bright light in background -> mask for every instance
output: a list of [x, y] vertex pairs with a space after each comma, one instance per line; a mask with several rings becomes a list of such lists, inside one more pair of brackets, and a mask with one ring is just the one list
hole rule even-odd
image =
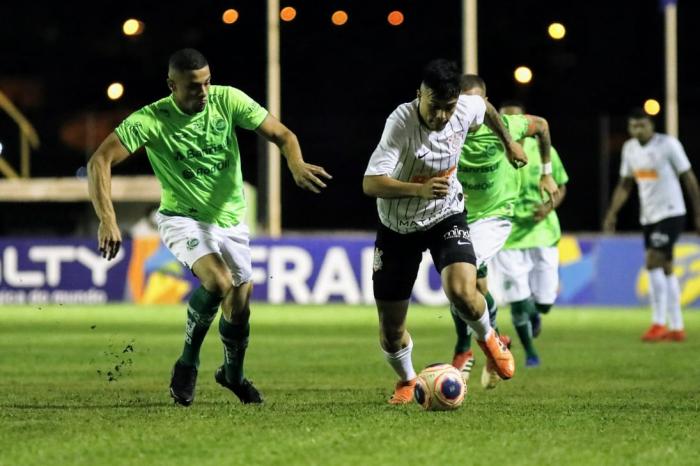
[[559, 40], [563, 38], [566, 34], [566, 29], [564, 25], [560, 23], [556, 22], [549, 25], [548, 30], [549, 35], [552, 39]]
[[222, 17], [222, 21], [226, 24], [231, 24], [235, 23], [238, 19], [239, 18], [239, 14], [237, 10], [233, 9], [228, 9], [223, 13]]
[[122, 84], [118, 82], [113, 82], [115, 83], [110, 84], [107, 90], [107, 95], [109, 99], [113, 100], [117, 100], [123, 96], [124, 88]]
[[339, 10], [334, 12], [331, 18], [333, 24], [337, 26], [340, 26], [346, 24], [348, 20], [348, 15], [345, 11]]
[[657, 100], [653, 99], [647, 99], [644, 103], [643, 107], [645, 112], [650, 115], [653, 116], [657, 115], [661, 110], [661, 106], [659, 102]]
[[288, 6], [289, 7], [284, 7], [280, 12], [280, 17], [283, 21], [287, 21], [287, 22], [291, 21], [295, 19], [297, 13], [295, 8]]
[[2, 153], [3, 149], [3, 145], [0, 141], [0, 156]]
[[387, 18], [388, 22], [393, 26], [398, 26], [402, 24], [404, 20], [404, 16], [402, 12], [397, 10], [390, 12]]
[[520, 66], [515, 69], [514, 74], [515, 80], [519, 83], [523, 84], [527, 84], [531, 82], [533, 75], [531, 69], [525, 66]]
[[143, 33], [145, 27], [144, 23], [136, 19], [131, 18], [126, 20], [123, 24], [122, 30], [125, 35], [130, 36], [139, 35]]

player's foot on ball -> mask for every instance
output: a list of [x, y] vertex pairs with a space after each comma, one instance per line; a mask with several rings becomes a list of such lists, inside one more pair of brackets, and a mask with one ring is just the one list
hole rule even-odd
[[532, 330], [532, 334], [533, 338], [537, 338], [540, 334], [542, 329], [542, 321], [541, 316], [538, 312], [530, 316], [530, 321]]
[[666, 326], [659, 324], [653, 324], [641, 337], [642, 341], [649, 342], [657, 342], [665, 339], [667, 332]]
[[409, 403], [413, 401], [414, 391], [417, 379], [418, 378], [413, 379], [408, 381], [401, 381], [397, 382], [394, 392], [391, 397], [388, 401], [389, 404], [398, 405], [405, 404]]
[[680, 342], [685, 341], [686, 337], [685, 331], [683, 330], [672, 330], [668, 332], [667, 332], [665, 336], [665, 340], [677, 342]]
[[492, 330], [487, 337], [486, 341], [481, 341], [477, 339], [477, 342], [484, 352], [488, 360], [492, 365], [496, 373], [503, 379], [509, 379], [514, 375], [515, 369], [514, 359], [512, 354], [502, 340], [497, 336], [496, 332]]
[[175, 364], [172, 370], [172, 375], [170, 385], [170, 393], [175, 402], [176, 403], [185, 406], [191, 405], [194, 399], [197, 374], [197, 368], [193, 366], [185, 365], [178, 360]]
[[452, 362], [452, 366], [460, 371], [465, 384], [468, 384], [471, 372], [475, 362], [473, 352], [471, 349], [465, 352], [455, 353]]
[[494, 389], [501, 380], [502, 380], [494, 369], [492, 364], [487, 361], [487, 364], [483, 367], [480, 381], [483, 388], [488, 389]]
[[245, 404], [254, 403], [263, 403], [264, 400], [259, 392], [249, 380], [244, 378], [240, 384], [232, 384], [226, 379], [224, 366], [220, 366], [215, 373], [215, 379], [217, 383], [230, 390], [239, 398], [241, 402]]
[[540, 360], [538, 356], [531, 356], [526, 358], [525, 366], [528, 367], [536, 367], [540, 366]]

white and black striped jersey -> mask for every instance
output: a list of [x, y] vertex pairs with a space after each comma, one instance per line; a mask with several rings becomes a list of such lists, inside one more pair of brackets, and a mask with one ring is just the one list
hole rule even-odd
[[384, 175], [406, 182], [422, 183], [433, 177], [442, 176], [447, 177], [450, 182], [448, 195], [440, 199], [426, 200], [416, 197], [377, 199], [377, 205], [380, 221], [388, 228], [399, 233], [407, 233], [426, 230], [448, 216], [464, 211], [464, 198], [461, 185], [456, 177], [456, 170], [461, 151], [470, 125], [483, 123], [486, 108], [484, 100], [478, 96], [461, 95], [454, 113], [442, 131], [432, 131], [420, 123], [417, 99], [411, 102], [400, 105], [388, 118], [380, 141], [370, 160], [364, 176]]

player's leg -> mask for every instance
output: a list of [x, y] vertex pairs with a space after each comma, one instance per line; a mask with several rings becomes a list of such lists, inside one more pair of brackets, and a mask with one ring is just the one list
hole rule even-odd
[[665, 229], [669, 237], [669, 241], [667, 245], [663, 250], [665, 257], [663, 268], [667, 284], [667, 313], [669, 326], [669, 330], [665, 338], [670, 341], [684, 341], [686, 337], [685, 334], [680, 299], [681, 292], [679, 282], [673, 271], [673, 248], [684, 227], [685, 221], [685, 217], [676, 217], [665, 221]]
[[[177, 403], [187, 406], [193, 402], [199, 362], [199, 354], [202, 343], [223, 299], [221, 292], [211, 284], [203, 284], [193, 291], [188, 302], [185, 341], [182, 353], [173, 367], [170, 388], [171, 395]], [[218, 245], [208, 229], [192, 219], [158, 214], [157, 219], [160, 234], [164, 243], [175, 257], [187, 268], [191, 268], [205, 257], [219, 255]]]
[[477, 289], [476, 259], [465, 218], [457, 214], [441, 222], [430, 230], [430, 249], [436, 268], [440, 272], [444, 291], [460, 317], [465, 321], [475, 334], [479, 345], [487, 356], [487, 363], [492, 365], [501, 377], [505, 379], [511, 378], [515, 370], [511, 353], [502, 343], [491, 326], [485, 298]]
[[373, 266], [373, 290], [378, 312], [380, 345], [387, 361], [399, 378], [389, 402], [393, 404], [405, 404], [411, 402], [416, 381], [416, 375], [412, 362], [412, 354], [413, 342], [406, 328], [406, 319], [411, 293], [422, 257], [421, 233], [401, 235], [380, 225], [376, 239]]
[[670, 239], [663, 227], [664, 220], [655, 224], [644, 227], [645, 257], [645, 263], [649, 279], [649, 293], [652, 312], [652, 325], [642, 336], [642, 340], [648, 342], [654, 342], [664, 340], [667, 334], [666, 321], [666, 316], [668, 305], [668, 283], [664, 269], [664, 265], [667, 261], [665, 249], [667, 248]]
[[244, 403], [262, 403], [262, 396], [249, 380], [244, 377], [244, 360], [249, 341], [250, 329], [250, 298], [252, 291], [252, 267], [249, 244], [249, 234], [248, 227], [244, 224], [240, 224], [234, 227], [224, 228], [216, 228], [221, 245], [223, 261], [230, 271], [228, 281], [230, 288], [225, 294], [221, 307], [222, 313], [219, 322], [219, 332], [224, 348], [224, 364], [215, 372], [215, 379], [221, 385], [229, 389]]
[[537, 337], [541, 332], [541, 319], [540, 314], [547, 314], [551, 309], [556, 299], [559, 283], [559, 276], [558, 272], [559, 260], [559, 253], [557, 247], [540, 247], [529, 249], [533, 265], [533, 268], [530, 274], [530, 285], [535, 305], [535, 311], [530, 318], [534, 337]]

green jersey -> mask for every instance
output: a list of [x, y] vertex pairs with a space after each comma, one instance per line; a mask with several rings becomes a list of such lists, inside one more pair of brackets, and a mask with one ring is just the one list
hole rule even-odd
[[[537, 139], [530, 137], [524, 140], [523, 147], [528, 159], [528, 164], [519, 171], [521, 182], [521, 189], [519, 198], [515, 206], [515, 214], [513, 218], [513, 224], [511, 233], [503, 249], [527, 249], [535, 247], [549, 247], [557, 244], [561, 236], [561, 230], [557, 214], [554, 210], [544, 219], [536, 224], [533, 215], [537, 207], [542, 204], [542, 200], [539, 185], [542, 164]], [[551, 148], [552, 175], [557, 185], [565, 185], [568, 181], [568, 177], [556, 149]]]
[[[486, 125], [482, 125], [474, 132], [470, 132], [462, 148], [457, 171], [457, 176], [462, 186], [466, 199], [468, 224], [480, 219], [495, 217], [511, 218], [513, 212], [513, 206], [519, 191], [519, 180], [516, 169], [512, 167], [507, 159], [504, 147], [496, 135]], [[501, 119], [514, 140], [519, 140], [525, 137], [528, 129], [528, 119], [522, 115], [503, 115]]]
[[240, 155], [235, 128], [256, 129], [267, 116], [267, 111], [242, 91], [228, 86], [211, 86], [206, 106], [201, 112], [192, 115], [184, 113], [177, 107], [172, 95], [144, 107], [127, 117], [114, 131], [124, 146], [132, 153], [144, 145], [151, 165], [161, 185], [161, 200], [160, 211], [165, 214], [189, 217], [199, 221], [226, 227], [238, 224], [244, 218], [246, 205], [243, 190]]

